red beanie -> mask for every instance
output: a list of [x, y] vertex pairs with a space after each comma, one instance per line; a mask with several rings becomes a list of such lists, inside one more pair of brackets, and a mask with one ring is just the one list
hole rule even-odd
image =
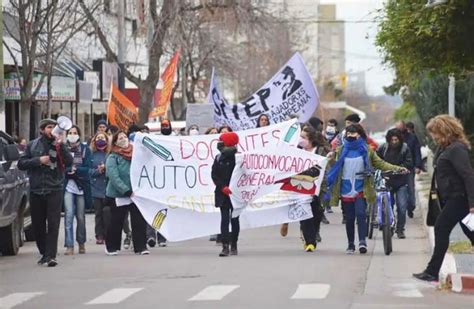
[[227, 132], [222, 134], [221, 134], [219, 139], [223, 142], [226, 147], [230, 147], [235, 146], [238, 144], [239, 140], [239, 136], [234, 132]]

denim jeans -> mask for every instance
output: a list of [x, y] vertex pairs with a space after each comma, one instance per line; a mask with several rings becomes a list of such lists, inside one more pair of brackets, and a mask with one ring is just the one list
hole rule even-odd
[[86, 235], [85, 212], [85, 203], [83, 195], [77, 195], [66, 191], [64, 195], [64, 205], [65, 213], [64, 217], [65, 227], [65, 247], [70, 248], [74, 247], [74, 236], [73, 232], [74, 224], [74, 217], [76, 217], [77, 224], [76, 231], [76, 241], [80, 244], [84, 244], [86, 241]]
[[415, 175], [416, 175], [414, 170], [412, 170], [408, 176], [408, 200], [407, 209], [413, 211], [416, 207], [416, 201], [415, 182]]
[[348, 240], [349, 245], [354, 245], [355, 235], [355, 230], [354, 232], [355, 224], [355, 219], [357, 218], [358, 233], [359, 239], [359, 244], [366, 244], [367, 230], [366, 212], [367, 208], [367, 204], [365, 198], [357, 198], [355, 202], [342, 202], [343, 207], [345, 208], [346, 222], [346, 232]]
[[392, 196], [392, 210], [395, 203], [396, 202], [397, 223], [396, 230], [403, 232], [405, 229], [407, 208], [409, 203], [409, 190], [408, 185], [404, 185], [397, 190], [391, 192]]

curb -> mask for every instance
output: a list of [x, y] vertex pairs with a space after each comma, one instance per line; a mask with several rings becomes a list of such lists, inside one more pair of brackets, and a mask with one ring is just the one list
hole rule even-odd
[[[452, 253], [447, 252], [444, 259], [440, 272], [440, 287], [445, 282], [452, 291], [458, 293], [474, 293], [474, 274], [465, 274], [457, 273], [457, 268], [455, 259]], [[417, 202], [422, 212], [423, 224], [428, 234], [432, 252], [434, 248], [434, 228], [426, 225], [426, 217], [427, 213], [428, 199], [425, 195], [425, 193], [429, 192], [429, 187], [423, 186], [418, 178], [415, 183], [417, 198]]]
[[462, 293], [474, 293], [474, 275], [472, 274], [462, 274], [452, 273], [454, 274], [449, 274], [447, 277], [446, 282], [453, 292]]

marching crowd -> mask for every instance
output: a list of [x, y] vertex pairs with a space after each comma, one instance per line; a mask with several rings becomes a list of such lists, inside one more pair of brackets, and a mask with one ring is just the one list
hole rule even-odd
[[[151, 254], [147, 247], [166, 246], [166, 239], [157, 231], [147, 224], [139, 210], [132, 200], [133, 193], [130, 178], [130, 170], [134, 139], [136, 132], [150, 133], [146, 126], [133, 125], [125, 132], [101, 119], [97, 124], [96, 134], [89, 139], [84, 138], [79, 127], [75, 125], [65, 132], [65, 137], [53, 135], [53, 130], [57, 123], [51, 119], [44, 119], [39, 124], [40, 136], [26, 145], [26, 140], [19, 145], [23, 153], [18, 163], [19, 168], [28, 172], [30, 181], [30, 196], [31, 214], [36, 243], [41, 256], [38, 264], [53, 267], [57, 265], [58, 237], [62, 210], [64, 211], [65, 255], [74, 255], [76, 245], [79, 254], [86, 254], [86, 209], [90, 208], [95, 210], [95, 236], [97, 245], [105, 245], [106, 255], [117, 255], [121, 248], [127, 249], [132, 246], [135, 253], [141, 255]], [[386, 133], [386, 142], [379, 145], [367, 135], [357, 114], [351, 114], [345, 118], [345, 128], [339, 132], [337, 120], [331, 119], [325, 124], [315, 116], [303, 124], [298, 147], [309, 152], [328, 157], [329, 163], [319, 196], [313, 196], [310, 202], [313, 217], [299, 222], [305, 251], [314, 252], [321, 241], [321, 223], [329, 223], [324, 212], [332, 212], [331, 208], [341, 204], [347, 239], [346, 253], [354, 254], [356, 250], [355, 227], [357, 222], [358, 250], [362, 255], [367, 253], [367, 225], [366, 216], [368, 204], [375, 204], [376, 194], [372, 177], [359, 176], [363, 173], [375, 169], [401, 172], [389, 177], [388, 182], [397, 216], [396, 233], [399, 239], [405, 239], [406, 215], [411, 219], [416, 205], [414, 183], [415, 176], [423, 169], [419, 142], [414, 132], [413, 124], [400, 121]], [[435, 181], [441, 209], [435, 225], [436, 245], [432, 259], [424, 272], [414, 275], [423, 280], [436, 280], [452, 229], [469, 211], [474, 212], [474, 176], [468, 155], [470, 145], [465, 136], [461, 123], [453, 117], [442, 115], [434, 118], [428, 123], [427, 130], [439, 146], [435, 162]], [[209, 128], [204, 134], [219, 134], [218, 153], [212, 167], [212, 179], [215, 185], [215, 206], [219, 208], [221, 215], [221, 234], [210, 237], [223, 245], [219, 256], [238, 255], [237, 244], [240, 230], [239, 217], [232, 218], [231, 192], [229, 185], [235, 162], [239, 137], [228, 125], [218, 128]], [[165, 119], [161, 121], [160, 133], [164, 135], [175, 135], [169, 120]], [[257, 127], [270, 126], [270, 118], [262, 113], [257, 120]], [[198, 125], [191, 125], [187, 131], [180, 134], [195, 135], [200, 134]], [[464, 231], [474, 245], [474, 233], [463, 226]], [[281, 236], [287, 236], [288, 224], [283, 224], [280, 230]], [[74, 234], [74, 218], [76, 223], [76, 231]]]

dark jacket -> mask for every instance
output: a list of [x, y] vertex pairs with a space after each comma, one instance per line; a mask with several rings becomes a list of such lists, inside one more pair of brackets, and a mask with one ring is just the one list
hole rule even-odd
[[[29, 177], [30, 187], [30, 192], [37, 194], [48, 194], [54, 191], [63, 191], [64, 177], [65, 171], [60, 166], [55, 146], [52, 141], [43, 136], [41, 136], [28, 144], [26, 149], [18, 162], [18, 168], [27, 171]], [[73, 159], [65, 144], [60, 144], [59, 148], [60, 150], [59, 156], [61, 157], [65, 167], [70, 167], [72, 163]], [[40, 156], [49, 155], [52, 163], [57, 163], [57, 167], [46, 165], [42, 165], [40, 162]]]
[[413, 161], [413, 165], [412, 169], [414, 168], [418, 168], [422, 169], [423, 167], [421, 155], [421, 146], [419, 141], [416, 135], [412, 133], [408, 132], [405, 132], [403, 136], [404, 141], [408, 146], [412, 155]]
[[99, 165], [106, 162], [107, 156], [106, 152], [100, 151], [96, 151], [92, 153], [92, 165], [89, 171], [90, 176], [91, 180], [91, 185], [92, 197], [97, 198], [105, 198], [106, 186], [106, 177], [105, 172], [102, 174], [99, 173], [97, 169]]
[[215, 159], [212, 168], [212, 174], [211, 172], [212, 179], [216, 187], [214, 193], [215, 191], [215, 206], [217, 207], [232, 208], [230, 197], [221, 192], [224, 187], [229, 186], [230, 181], [235, 165], [235, 154], [231, 154], [227, 155], [219, 154]]
[[[405, 142], [400, 149], [400, 154], [396, 160], [387, 157], [388, 143], [383, 143], [377, 150], [377, 155], [382, 159], [387, 162], [395, 165], [404, 167], [410, 170], [414, 168], [412, 155], [408, 146]], [[408, 175], [392, 175], [387, 182], [387, 185], [394, 190], [398, 190], [401, 186], [408, 185]]]
[[85, 144], [81, 143], [80, 146], [81, 147], [82, 163], [80, 166], [76, 166], [76, 172], [71, 175], [67, 174], [71, 171], [72, 166], [66, 168], [66, 174], [65, 176], [66, 180], [64, 184], [64, 189], [66, 188], [68, 180], [74, 180], [79, 188], [84, 192], [85, 209], [89, 209], [92, 208], [92, 200], [90, 178], [89, 171], [92, 165], [92, 154], [90, 148]]
[[470, 163], [468, 148], [460, 142], [455, 142], [444, 148], [445, 149], [439, 148], [436, 153], [435, 158], [436, 179], [440, 200], [442, 203], [451, 198], [463, 196], [467, 198], [470, 208], [474, 208], [474, 172]]

